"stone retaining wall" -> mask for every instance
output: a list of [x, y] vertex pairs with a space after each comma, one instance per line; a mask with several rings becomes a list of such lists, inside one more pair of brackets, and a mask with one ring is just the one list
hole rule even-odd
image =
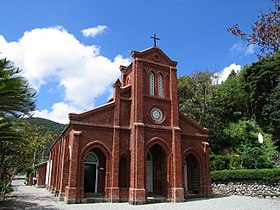
[[261, 182], [251, 181], [248, 181], [244, 182], [238, 182], [218, 183], [212, 183], [213, 194], [216, 195], [240, 195], [256, 197], [269, 198], [280, 198], [280, 183], [273, 183]]

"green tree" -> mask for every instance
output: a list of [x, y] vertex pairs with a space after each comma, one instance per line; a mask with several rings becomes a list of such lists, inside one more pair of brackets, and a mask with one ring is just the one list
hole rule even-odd
[[279, 48], [280, 46], [280, 0], [272, 0], [274, 4], [274, 8], [269, 10], [267, 13], [261, 13], [258, 17], [259, 19], [253, 23], [251, 27], [252, 31], [248, 33], [244, 32], [239, 28], [238, 23], [227, 29], [227, 30], [234, 35], [240, 37], [241, 39], [246, 41], [249, 45], [253, 44], [259, 46], [261, 54], [257, 56], [262, 57], [265, 55], [280, 52]]
[[277, 142], [277, 146], [280, 147], [280, 132], [279, 134], [280, 126], [280, 84], [278, 81], [278, 84], [271, 92], [268, 96], [267, 99], [267, 103], [263, 106], [262, 113], [262, 120], [264, 127], [265, 130], [273, 135], [274, 138]]
[[207, 126], [210, 130], [210, 134], [209, 139], [212, 151], [215, 153], [221, 154], [225, 148], [232, 148], [232, 143], [227, 137], [224, 132], [224, 130], [231, 122], [235, 122], [239, 120], [247, 117], [249, 112], [248, 105], [248, 94], [244, 88], [244, 79], [242, 73], [235, 73], [233, 70], [226, 80], [220, 84], [213, 84], [212, 90], [212, 94], [211, 98], [209, 102], [211, 109], [209, 109], [208, 117]]
[[267, 57], [252, 64], [244, 67], [243, 72], [245, 83], [245, 88], [249, 95], [249, 103], [250, 114], [253, 119], [255, 119], [264, 131], [273, 134], [273, 138], [277, 141], [277, 145], [280, 146], [280, 137], [276, 129], [280, 127], [279, 115], [278, 111], [279, 105], [278, 106], [280, 93], [279, 91], [280, 69], [280, 53], [276, 53], [271, 57]]
[[192, 75], [192, 77], [188, 76], [183, 76], [178, 79], [179, 99], [179, 106], [181, 113], [182, 113], [189, 117], [200, 125], [205, 126], [207, 125], [206, 121], [207, 121], [209, 110], [211, 108], [209, 103], [211, 99], [212, 95], [212, 86], [214, 74], [210, 72], [199, 72]]
[[21, 70], [17, 68], [9, 61], [5, 59], [1, 59], [0, 62], [0, 119], [6, 119], [10, 117], [21, 117], [30, 114], [35, 108], [35, 102], [34, 98], [36, 93], [30, 86], [26, 79], [20, 76], [19, 74]]
[[224, 124], [228, 124], [230, 122], [236, 121], [249, 115], [248, 99], [248, 94], [245, 90], [244, 78], [242, 73], [235, 73], [233, 70], [228, 77], [223, 83], [215, 85], [213, 96], [211, 101], [213, 109], [211, 110], [213, 114], [217, 118], [223, 122]]
[[[26, 123], [17, 128], [22, 135], [21, 137], [21, 141], [13, 142], [15, 141], [6, 141], [0, 142], [0, 146], [2, 150], [0, 157], [2, 166], [4, 166], [4, 174], [9, 177], [10, 182], [11, 179], [17, 170], [23, 168], [34, 168], [35, 163], [40, 162], [41, 158], [41, 154], [37, 152], [42, 149], [42, 148], [47, 138], [41, 135], [39, 128], [36, 128]], [[1, 189], [5, 192], [6, 189], [8, 189], [6, 185], [6, 188]], [[8, 178], [1, 177], [5, 180]]]
[[[232, 122], [224, 129], [224, 133], [227, 139], [233, 147], [236, 154], [240, 155], [243, 162], [242, 164], [244, 168], [261, 168], [272, 167], [272, 163], [271, 163], [270, 159], [272, 155], [277, 154], [277, 150], [271, 135], [266, 133], [263, 133], [259, 125], [253, 120], [240, 120], [236, 122]], [[259, 132], [262, 132], [264, 137], [264, 142], [261, 144], [258, 140], [258, 136]]]
[[[32, 146], [26, 135], [21, 123], [20, 118], [27, 116], [35, 109], [35, 91], [31, 88], [29, 84], [24, 78], [19, 75], [20, 70], [14, 66], [11, 62], [5, 59], [0, 59], [0, 152], [0, 186], [7, 181], [7, 175], [9, 179], [13, 174], [17, 167], [13, 166], [20, 163], [24, 163], [27, 159], [24, 152], [30, 150], [29, 146]], [[3, 188], [0, 190], [6, 192], [7, 186]]]

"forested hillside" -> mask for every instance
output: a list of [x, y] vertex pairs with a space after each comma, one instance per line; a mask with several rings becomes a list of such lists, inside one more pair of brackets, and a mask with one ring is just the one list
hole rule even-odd
[[[246, 66], [239, 72], [232, 72], [226, 80], [221, 83], [217, 83], [217, 75], [210, 72], [202, 72], [196, 73], [191, 76], [183, 76], [178, 79], [180, 111], [204, 127], [208, 128], [210, 131], [209, 141], [212, 154], [219, 154], [241, 156], [243, 160], [248, 159], [248, 163], [252, 167], [259, 168], [259, 164], [264, 164], [264, 166], [270, 166], [270, 160], [277, 152], [277, 145], [279, 151], [280, 141], [279, 129], [280, 124], [280, 55], [276, 52], [274, 55], [262, 59], [256, 62]], [[262, 134], [264, 142], [260, 143], [257, 138]]]
[[62, 131], [65, 127], [66, 125], [55, 122], [47, 119], [35, 117], [30, 117], [32, 118], [27, 118], [23, 119], [26, 120], [30, 125], [39, 126], [42, 133], [43, 134], [52, 134], [54, 136], [58, 136]]
[[47, 119], [41, 118], [36, 118], [32, 117], [30, 118], [24, 118], [24, 122], [25, 120], [27, 122], [32, 133], [35, 134], [35, 137], [38, 138], [38, 141], [42, 141], [43, 145], [42, 147], [37, 150], [36, 163], [38, 163], [49, 158], [50, 147], [54, 141], [56, 139], [66, 126], [66, 125], [55, 122]]
[[259, 168], [280, 167], [280, 155], [279, 151], [280, 143], [280, 50], [280, 0], [272, 0], [273, 8], [266, 13], [261, 12], [257, 20], [252, 23], [250, 32], [243, 31], [237, 24], [227, 29], [229, 32], [247, 42], [247, 46], [252, 46], [256, 49], [255, 53], [259, 58], [257, 62], [244, 66], [240, 72], [236, 72], [232, 71], [228, 78], [220, 84], [219, 80], [219, 75], [209, 72], [200, 72], [196, 73], [191, 76], [186, 75], [178, 79], [180, 111], [204, 127], [207, 127], [210, 131], [209, 137], [211, 153], [211, 170], [245, 168]]

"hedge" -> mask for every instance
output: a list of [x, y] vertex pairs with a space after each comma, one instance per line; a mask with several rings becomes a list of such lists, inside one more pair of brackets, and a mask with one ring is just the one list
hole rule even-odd
[[217, 182], [221, 181], [224, 182], [235, 181], [250, 180], [276, 182], [280, 182], [280, 168], [276, 168], [272, 169], [248, 169], [228, 170], [211, 171], [211, 176], [212, 182]]

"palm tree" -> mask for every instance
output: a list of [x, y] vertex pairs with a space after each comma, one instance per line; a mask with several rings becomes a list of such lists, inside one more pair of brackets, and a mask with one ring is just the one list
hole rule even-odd
[[1, 59], [0, 62], [0, 119], [6, 119], [4, 118], [14, 117], [18, 118], [30, 114], [31, 111], [34, 111], [35, 107], [35, 102], [34, 98], [36, 93], [30, 86], [26, 79], [20, 76], [19, 74], [21, 70], [13, 66], [11, 62], [5, 59]]
[[18, 74], [22, 71], [15, 67], [12, 62], [11, 62], [6, 59], [0, 59], [0, 152], [0, 184], [2, 177], [2, 172], [9, 169], [4, 160], [13, 153], [21, 151], [14, 151], [18, 146], [24, 144], [25, 140], [24, 136], [24, 131], [21, 127], [19, 121], [22, 117], [30, 115], [31, 112], [35, 110], [35, 92], [30, 86], [26, 79]]

